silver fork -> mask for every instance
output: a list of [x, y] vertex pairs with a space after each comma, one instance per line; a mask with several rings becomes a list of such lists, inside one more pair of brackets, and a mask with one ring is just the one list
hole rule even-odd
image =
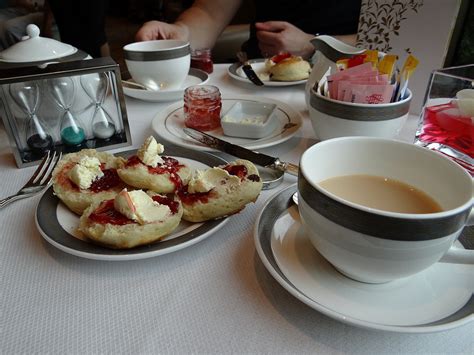
[[43, 190], [50, 185], [51, 182], [52, 172], [62, 156], [62, 153], [57, 154], [55, 150], [52, 154], [49, 150], [43, 160], [27, 183], [14, 195], [5, 198], [0, 200], [0, 209], [12, 202], [20, 199], [29, 197], [35, 195]]

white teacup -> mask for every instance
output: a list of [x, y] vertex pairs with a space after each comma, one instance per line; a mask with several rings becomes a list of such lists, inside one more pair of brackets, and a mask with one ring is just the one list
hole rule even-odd
[[161, 90], [177, 90], [181, 88], [188, 74], [190, 67], [190, 46], [188, 42], [176, 40], [154, 40], [129, 44], [123, 47], [125, 60], [128, 70], [134, 81], [138, 82], [147, 88], [154, 91]]
[[[342, 273], [355, 280], [371, 283], [381, 283], [409, 276], [419, 272], [439, 261], [474, 264], [474, 251], [457, 248], [453, 246], [465, 225], [474, 224], [473, 197], [473, 182], [471, 176], [460, 166], [436, 152], [403, 142], [373, 137], [345, 137], [332, 139], [316, 144], [305, 151], [300, 160], [300, 171], [298, 181], [299, 209], [303, 224], [312, 243], [321, 254]], [[319, 183], [332, 177], [361, 174], [385, 177], [406, 183], [426, 193], [440, 205], [442, 212], [420, 214], [391, 212], [364, 206], [345, 200], [321, 187]]]

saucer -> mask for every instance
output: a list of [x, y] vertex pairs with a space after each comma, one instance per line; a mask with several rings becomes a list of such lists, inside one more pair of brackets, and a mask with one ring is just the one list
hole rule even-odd
[[455, 264], [437, 263], [424, 271], [411, 277], [384, 284], [365, 284], [350, 279], [337, 272], [315, 249], [305, 234], [300, 221], [297, 207], [290, 198], [297, 189], [296, 185], [292, 185], [273, 196], [269, 199], [258, 217], [254, 233], [255, 242], [258, 254], [267, 269], [278, 282], [295, 297], [312, 308], [332, 318], [345, 323], [365, 328], [404, 333], [422, 333], [448, 330], [466, 324], [474, 319], [474, 283], [472, 266]]
[[[139, 89], [134, 89], [129, 87], [123, 86], [123, 91], [125, 95], [138, 99], [145, 101], [154, 102], [174, 101], [182, 99], [184, 94], [184, 89], [189, 86], [196, 85], [200, 85], [205, 83], [210, 79], [207, 73], [201, 70], [193, 68], [190, 68], [189, 73], [184, 82], [181, 89], [175, 90], [165, 90], [155, 91]], [[132, 78], [129, 80], [133, 82]]]
[[[228, 67], [228, 72], [229, 76], [236, 80], [244, 82], [251, 83], [243, 71], [241, 63], [235, 63]], [[278, 87], [285, 86], [283, 87], [303, 84], [307, 82], [307, 79], [294, 81], [281, 81], [263, 80], [265, 86], [271, 86]], [[265, 59], [255, 59], [249, 60], [250, 64], [256, 73], [256, 74], [260, 76], [264, 76], [266, 72], [265, 63]]]

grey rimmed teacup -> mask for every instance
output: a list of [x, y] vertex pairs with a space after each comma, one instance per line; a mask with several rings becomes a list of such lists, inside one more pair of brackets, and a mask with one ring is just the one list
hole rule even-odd
[[[310, 147], [301, 157], [298, 181], [299, 211], [308, 236], [317, 250], [338, 270], [352, 279], [369, 283], [382, 283], [409, 276], [419, 272], [439, 261], [474, 264], [474, 251], [461, 249], [453, 246], [465, 225], [474, 223], [474, 215], [471, 211], [473, 203], [473, 182], [471, 176], [460, 166], [436, 152], [410, 144], [393, 140], [369, 137], [344, 137], [327, 140]], [[332, 177], [361, 174], [387, 177], [403, 182], [423, 191], [440, 204], [442, 212], [419, 214], [390, 212], [367, 207], [347, 201], [321, 187], [318, 183]]]
[[315, 90], [311, 89], [309, 100], [309, 109], [310, 119], [315, 133], [320, 140], [324, 140], [334, 138], [348, 136], [368, 136], [386, 138], [394, 138], [400, 131], [408, 116], [412, 93], [408, 90], [408, 96], [400, 101], [382, 104], [363, 104], [340, 101], [325, 97]]
[[177, 40], [155, 40], [132, 43], [123, 47], [125, 60], [128, 70], [134, 81], [138, 82], [150, 90], [177, 90], [181, 88], [188, 74], [190, 67], [190, 46], [188, 42]]

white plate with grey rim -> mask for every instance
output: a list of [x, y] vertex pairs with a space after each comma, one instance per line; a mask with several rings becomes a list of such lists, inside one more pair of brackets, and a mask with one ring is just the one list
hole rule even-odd
[[[70, 211], [54, 194], [51, 186], [41, 198], [36, 209], [35, 221], [38, 229], [45, 240], [57, 248], [67, 253], [77, 256], [90, 259], [110, 261], [132, 260], [143, 259], [173, 252], [190, 246], [208, 237], [221, 228], [229, 220], [226, 218], [199, 223], [192, 223], [184, 221], [169, 235], [160, 241], [130, 249], [111, 249], [91, 243], [77, 231], [79, 216]], [[177, 158], [181, 162], [195, 168], [205, 168], [219, 165], [228, 164], [225, 160], [214, 155], [203, 152], [192, 151], [178, 147], [166, 146], [164, 155]], [[135, 150], [116, 154], [126, 156], [136, 153]]]
[[[189, 73], [184, 82], [181, 89], [175, 90], [164, 90], [154, 91], [141, 89], [137, 89], [129, 87], [123, 85], [123, 90], [124, 94], [130, 97], [145, 101], [154, 102], [159, 102], [174, 101], [182, 99], [184, 94], [184, 89], [189, 86], [206, 84], [205, 83], [210, 79], [207, 73], [201, 70], [193, 68], [190, 68]], [[133, 82], [133, 79], [129, 80]]]
[[[225, 114], [230, 107], [236, 102], [241, 101], [272, 103], [277, 105], [276, 115], [274, 116], [278, 123], [273, 131], [267, 136], [257, 139], [250, 139], [226, 136], [223, 132], [221, 128], [206, 132], [216, 137], [234, 144], [242, 146], [248, 149], [259, 149], [273, 146], [286, 141], [295, 135], [302, 125], [302, 119], [299, 113], [288, 105], [280, 101], [263, 97], [258, 97], [247, 95], [236, 95], [229, 97], [222, 97], [222, 105], [221, 116]], [[212, 150], [212, 149], [198, 142], [182, 131], [185, 126], [184, 121], [183, 102], [176, 102], [160, 112], [152, 119], [152, 129], [162, 139], [170, 143], [196, 150]]]
[[[302, 80], [288, 81], [264, 80], [268, 75], [266, 72], [265, 63], [265, 59], [259, 58], [261, 59], [256, 59], [248, 60], [253, 69], [262, 81], [264, 84], [264, 86], [277, 87], [284, 87], [303, 84], [307, 82], [307, 79]], [[229, 76], [236, 80], [243, 82], [251, 83], [242, 69], [242, 63], [234, 63], [228, 67], [228, 72]]]
[[264, 265], [276, 280], [292, 295], [310, 307], [338, 321], [360, 327], [378, 330], [405, 333], [423, 333], [443, 331], [464, 325], [474, 320], [474, 282], [472, 265], [437, 263], [424, 271], [411, 277], [384, 284], [375, 285], [362, 283], [349, 279], [338, 272], [316, 251], [305, 234], [299, 219], [297, 207], [292, 200], [292, 195], [297, 189], [296, 185], [292, 185], [272, 196], [266, 203], [257, 219], [254, 231], [254, 239], [257, 251]]

